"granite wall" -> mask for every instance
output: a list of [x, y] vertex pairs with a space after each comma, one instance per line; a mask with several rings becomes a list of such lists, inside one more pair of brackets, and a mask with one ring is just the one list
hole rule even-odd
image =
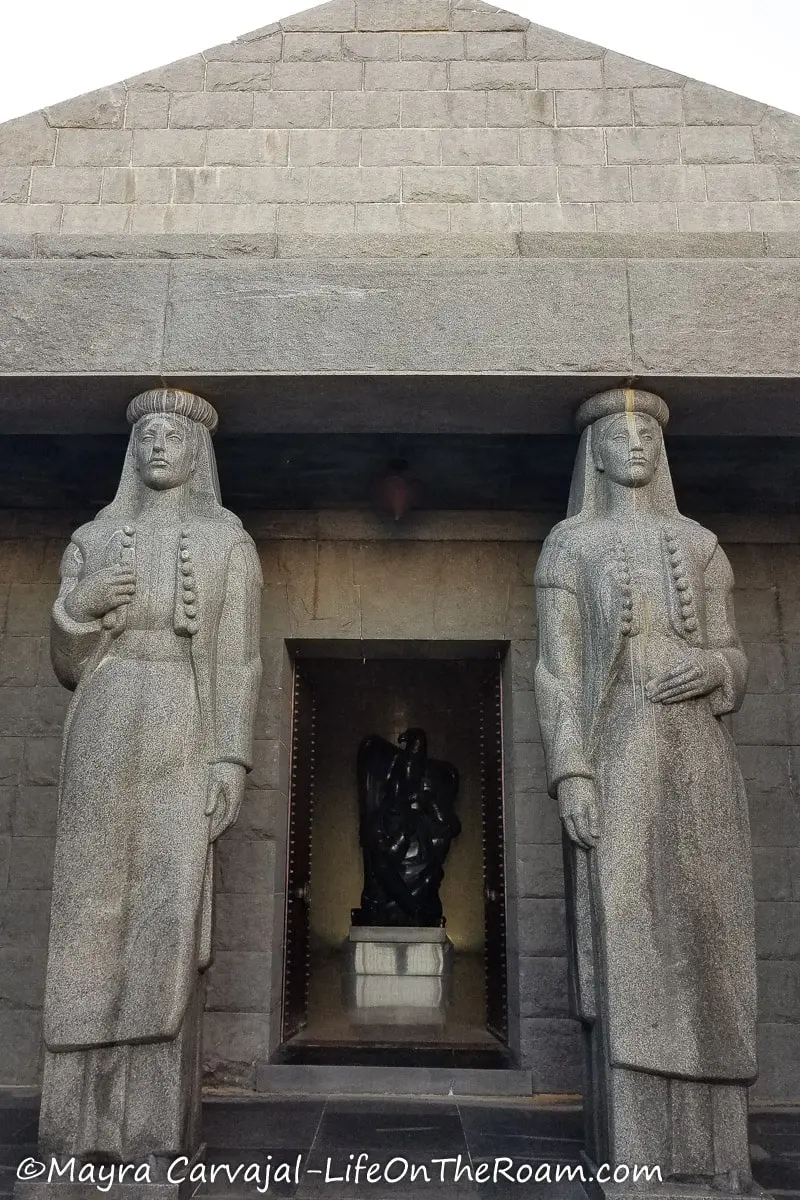
[[[262, 634], [265, 671], [258, 720], [255, 763], [240, 821], [219, 847], [215, 962], [212, 966], [206, 1020], [206, 1067], [211, 1080], [251, 1086], [255, 1062], [277, 1044], [280, 1001], [291, 677], [285, 639], [503, 639], [510, 643], [506, 667], [507, 795], [511, 1037], [539, 1092], [577, 1091], [581, 1084], [578, 1028], [566, 1017], [563, 892], [559, 827], [554, 803], [545, 795], [542, 753], [532, 691], [535, 626], [532, 579], [539, 543], [505, 539], [501, 513], [481, 529], [477, 518], [463, 513], [420, 541], [365, 534], [363, 522], [340, 522], [335, 541], [321, 539], [287, 519], [282, 536], [263, 536], [263, 522], [249, 522], [261, 550], [265, 579]], [[40, 1062], [40, 1016], [46, 948], [61, 723], [68, 698], [51, 673], [47, 644], [48, 621], [64, 539], [78, 519], [65, 514], [49, 520], [16, 518], [1, 523], [0, 554], [0, 996], [0, 1084], [36, 1084]], [[761, 1018], [759, 1099], [796, 1102], [800, 1088], [800, 883], [800, 826], [797, 814], [800, 749], [800, 538], [793, 541], [726, 544], [737, 576], [736, 613], [752, 666], [747, 702], [732, 722], [750, 795], [756, 880]]]
[[0, 234], [111, 237], [237, 235], [252, 239], [278, 237], [282, 255], [304, 255], [327, 239], [373, 245], [381, 240], [428, 243], [424, 253], [440, 253], [443, 244], [529, 232], [678, 233], [800, 230], [800, 118], [534, 24], [521, 16], [471, 0], [334, 0], [223, 45], [0, 126]]

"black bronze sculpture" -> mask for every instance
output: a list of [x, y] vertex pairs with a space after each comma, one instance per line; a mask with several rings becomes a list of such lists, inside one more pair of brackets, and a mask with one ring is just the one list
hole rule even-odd
[[421, 728], [409, 728], [399, 737], [397, 746], [378, 735], [367, 736], [359, 746], [357, 764], [360, 813], [360, 836], [364, 865], [364, 885], [360, 907], [352, 912], [353, 925], [439, 927], [445, 924], [439, 892], [444, 875], [444, 864], [452, 841], [462, 829], [455, 811], [459, 777], [454, 765], [427, 757], [427, 736]]

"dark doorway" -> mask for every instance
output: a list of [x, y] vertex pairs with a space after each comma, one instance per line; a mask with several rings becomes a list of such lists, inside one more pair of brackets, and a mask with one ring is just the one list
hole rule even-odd
[[[503, 804], [501, 671], [503, 648], [487, 642], [452, 648], [449, 658], [440, 642], [414, 657], [378, 644], [368, 652], [358, 646], [359, 658], [297, 653], [295, 660], [286, 934], [281, 1061], [352, 1064], [497, 1066], [508, 1065]], [[437, 1023], [362, 1021], [347, 1006], [343, 986], [343, 946], [349, 934], [351, 909], [358, 906], [363, 882], [355, 756], [362, 737], [375, 732], [392, 741], [411, 725], [427, 731], [429, 756], [454, 763], [460, 775], [458, 811], [463, 831], [450, 849], [441, 890], [447, 933], [454, 946], [452, 995], [444, 1018]]]

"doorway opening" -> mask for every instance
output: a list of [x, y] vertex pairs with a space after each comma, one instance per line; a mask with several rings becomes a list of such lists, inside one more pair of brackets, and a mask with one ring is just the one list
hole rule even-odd
[[[503, 745], [501, 677], [504, 643], [339, 643], [291, 646], [294, 662], [291, 780], [282, 1025], [282, 1040], [275, 1061], [356, 1065], [498, 1067], [509, 1066], [508, 1035], [502, 749]], [[437, 1009], [392, 1004], [414, 980], [371, 979], [373, 1000], [354, 1002], [352, 919], [361, 902], [365, 866], [359, 839], [360, 818], [357, 755], [362, 738], [376, 734], [391, 743], [411, 727], [426, 731], [428, 758], [455, 766], [459, 776], [456, 811], [462, 829], [447, 853], [440, 893], [449, 947], [446, 986], [439, 987]], [[440, 985], [428, 978], [421, 983], [423, 996]]]

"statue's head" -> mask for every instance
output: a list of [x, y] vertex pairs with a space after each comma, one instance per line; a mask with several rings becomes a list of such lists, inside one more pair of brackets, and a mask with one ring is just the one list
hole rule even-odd
[[205, 428], [212, 434], [217, 424], [217, 417], [213, 408], [203, 398], [182, 390], [165, 388], [148, 391], [136, 397], [128, 406], [127, 417], [133, 428], [131, 450], [135, 472], [146, 486], [157, 491], [164, 491], [184, 485], [196, 470], [200, 429]]
[[218, 417], [213, 407], [202, 397], [181, 389], [163, 387], [140, 393], [129, 403], [126, 416], [132, 429], [119, 483], [115, 497], [98, 515], [102, 518], [124, 523], [138, 519], [147, 498], [153, 499], [152, 493], [172, 492], [170, 507], [177, 501], [181, 514], [187, 518], [195, 516], [240, 525], [235, 516], [222, 506], [215, 458], [211, 437], [218, 425]]
[[403, 732], [398, 738], [398, 744], [406, 750], [409, 755], [413, 756], [426, 755], [427, 751], [427, 736], [422, 728], [412, 727]]
[[[576, 413], [576, 424], [581, 437], [572, 477], [567, 517], [588, 521], [625, 507], [626, 499], [636, 504], [644, 502], [663, 515], [678, 515], [677, 507], [662, 432], [669, 419], [669, 410], [663, 400], [653, 393], [631, 388], [618, 388], [601, 393], [585, 401]], [[635, 490], [631, 493], [620, 489], [643, 489], [640, 498]]]
[[591, 398], [582, 405], [578, 412], [576, 422], [581, 430], [591, 425], [591, 453], [595, 470], [609, 480], [622, 486], [635, 488], [645, 486], [653, 481], [662, 451], [663, 443], [662, 428], [668, 420], [668, 410], [666, 404], [652, 393], [631, 389], [615, 389]]

